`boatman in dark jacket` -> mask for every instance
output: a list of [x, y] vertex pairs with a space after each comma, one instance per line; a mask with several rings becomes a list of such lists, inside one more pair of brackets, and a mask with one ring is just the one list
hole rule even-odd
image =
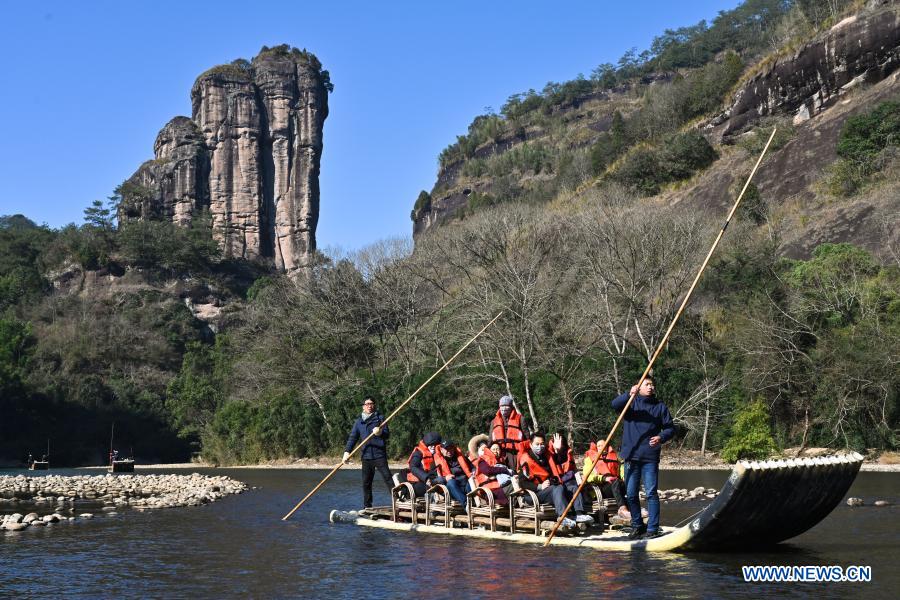
[[[633, 539], [656, 537], [660, 535], [660, 507], [657, 489], [661, 446], [675, 435], [672, 418], [667, 407], [656, 399], [653, 379], [646, 377], [640, 387], [633, 386], [630, 392], [620, 395], [612, 401], [612, 407], [619, 412], [623, 409], [632, 393], [637, 393], [623, 420], [623, 437], [620, 457], [625, 463], [626, 499], [631, 516], [632, 532], [629, 537]], [[641, 516], [639, 491], [642, 481], [646, 495], [649, 522], [645, 525]]]
[[389, 492], [393, 486], [387, 461], [386, 446], [389, 435], [388, 426], [380, 427], [385, 418], [376, 410], [376, 404], [372, 398], [366, 397], [363, 404], [361, 417], [356, 421], [348, 439], [342, 460], [345, 464], [350, 456], [350, 451], [361, 441], [373, 433], [375, 434], [361, 450], [363, 499], [364, 508], [371, 508], [373, 503], [372, 484], [376, 468], [381, 475]]

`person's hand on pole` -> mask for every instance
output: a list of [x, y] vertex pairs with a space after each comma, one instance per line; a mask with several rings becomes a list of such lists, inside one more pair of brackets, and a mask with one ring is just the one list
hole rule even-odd
[[658, 436], [654, 436], [649, 439], [649, 445], [653, 447], [657, 446], [657, 445], [661, 444], [661, 437], [657, 435]]
[[347, 463], [350, 457], [350, 453], [345, 451], [343, 454], [342, 459], [342, 463]]
[[379, 436], [382, 434], [382, 430], [380, 426], [376, 426], [373, 430], [372, 432], [375, 436]]

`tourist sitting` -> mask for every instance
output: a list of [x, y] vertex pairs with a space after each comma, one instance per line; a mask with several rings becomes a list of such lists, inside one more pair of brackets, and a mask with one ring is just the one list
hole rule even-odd
[[[551, 452], [546, 448], [544, 433], [536, 432], [531, 435], [530, 442], [518, 456], [520, 479], [523, 488], [534, 492], [541, 504], [551, 503], [559, 516], [564, 513], [572, 494], [560, 480], [561, 474]], [[580, 494], [574, 501], [575, 521], [566, 517], [561, 524], [565, 527], [574, 527], [576, 523], [593, 523], [593, 518], [585, 514], [584, 505]]]
[[[551, 463], [556, 465], [556, 475], [561, 485], [565, 487], [570, 498], [575, 494], [582, 480], [581, 475], [577, 469], [573, 453], [567, 442], [560, 433], [555, 433], [549, 447]], [[584, 505], [584, 498], [582, 502]]]
[[498, 410], [490, 426], [490, 441], [498, 443], [508, 458], [507, 465], [516, 469], [515, 461], [518, 454], [527, 444], [528, 435], [527, 426], [522, 421], [522, 415], [515, 409], [513, 398], [507, 394], [500, 398]]
[[473, 474], [472, 466], [459, 448], [452, 441], [444, 440], [438, 447], [438, 452], [434, 454], [439, 476], [445, 479], [447, 487], [451, 497], [462, 505], [466, 505], [466, 493], [470, 491], [468, 480]]
[[435, 432], [428, 432], [413, 450], [408, 460], [408, 471], [406, 477], [408, 482], [412, 483], [416, 497], [422, 497], [431, 486], [440, 483], [446, 483], [445, 479], [439, 474], [435, 455], [437, 448], [441, 443], [441, 436]]
[[515, 473], [498, 459], [499, 447], [496, 443], [489, 447], [487, 435], [474, 437], [470, 444], [470, 448], [477, 447], [475, 453], [478, 458], [475, 462], [475, 480], [477, 485], [490, 490], [494, 497], [495, 503], [499, 505], [506, 505], [508, 501], [508, 496], [512, 489], [512, 477]]
[[589, 484], [595, 484], [600, 488], [601, 494], [605, 497], [613, 497], [616, 503], [619, 517], [630, 521], [630, 513], [627, 507], [624, 492], [624, 486], [620, 474], [620, 463], [617, 455], [612, 445], [608, 446], [600, 456], [599, 448], [603, 447], [605, 440], [601, 439], [596, 442], [592, 442], [589, 449], [585, 455], [585, 462], [582, 474]]

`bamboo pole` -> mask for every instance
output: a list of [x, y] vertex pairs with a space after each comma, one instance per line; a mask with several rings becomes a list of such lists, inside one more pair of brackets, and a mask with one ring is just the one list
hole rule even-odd
[[[473, 337], [464, 345], [433, 374], [423, 383], [402, 403], [387, 416], [378, 427], [382, 428], [407, 405], [412, 401], [414, 397], [432, 381], [435, 377], [449, 366], [460, 354], [489, 328], [502, 314], [502, 310]], [[281, 519], [285, 521], [295, 512], [329, 480], [346, 462], [341, 460], [325, 477], [315, 488], [311, 491], [288, 513]], [[359, 450], [376, 434], [373, 432], [360, 442], [350, 453], [348, 458], [352, 456]]]
[[[758, 159], [728, 215], [715, 240], [705, 258], [680, 306], [661, 341], [650, 359], [648, 364], [630, 395], [627, 402], [606, 438], [603, 445], [598, 451], [598, 457], [602, 455], [607, 448], [633, 401], [639, 389], [651, 370], [657, 358], [665, 346], [671, 333], [685, 308], [705, 269], [727, 228], [774, 137], [778, 128], [774, 128]], [[550, 544], [558, 529], [588, 480], [585, 476], [563, 512], [559, 517], [543, 547]]]

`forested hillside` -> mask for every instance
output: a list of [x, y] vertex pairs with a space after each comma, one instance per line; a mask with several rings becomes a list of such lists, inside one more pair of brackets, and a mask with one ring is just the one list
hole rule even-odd
[[673, 444], [720, 453], [729, 460], [801, 445], [894, 450], [900, 421], [900, 257], [895, 216], [900, 192], [900, 100], [895, 77], [861, 84], [806, 121], [775, 114], [731, 132], [735, 90], [762, 89], [756, 78], [771, 64], [855, 14], [880, 14], [888, 3], [748, 1], [709, 24], [666, 32], [646, 52], [628, 51], [618, 65], [601, 65], [590, 77], [511, 97], [499, 114], [477, 117], [468, 133], [442, 153], [439, 181], [414, 207], [417, 240], [387, 240], [346, 255], [319, 255], [301, 279], [291, 278], [258, 263], [223, 259], [207, 214], [198, 214], [189, 227], [154, 221], [115, 222], [120, 193], [86, 208], [84, 223], [52, 231], [16, 214], [0, 219], [0, 459], [11, 464], [51, 442], [58, 465], [98, 462], [106, 450], [113, 421], [120, 449], [132, 446], [139, 460], [184, 460], [194, 451], [213, 461], [231, 464], [339, 452], [365, 394], [373, 394], [384, 413], [398, 404], [499, 311], [503, 317], [392, 424], [391, 455], [404, 458], [424, 430], [437, 430], [460, 443], [486, 429], [500, 395], [511, 392], [533, 426], [566, 434], [581, 451], [588, 440], [604, 435], [616, 417], [608, 401], [633, 383], [658, 343], [725, 216], [721, 207], [730, 203], [774, 124], [780, 127], [773, 149], [654, 372], [660, 396], [671, 408], [679, 432]]

